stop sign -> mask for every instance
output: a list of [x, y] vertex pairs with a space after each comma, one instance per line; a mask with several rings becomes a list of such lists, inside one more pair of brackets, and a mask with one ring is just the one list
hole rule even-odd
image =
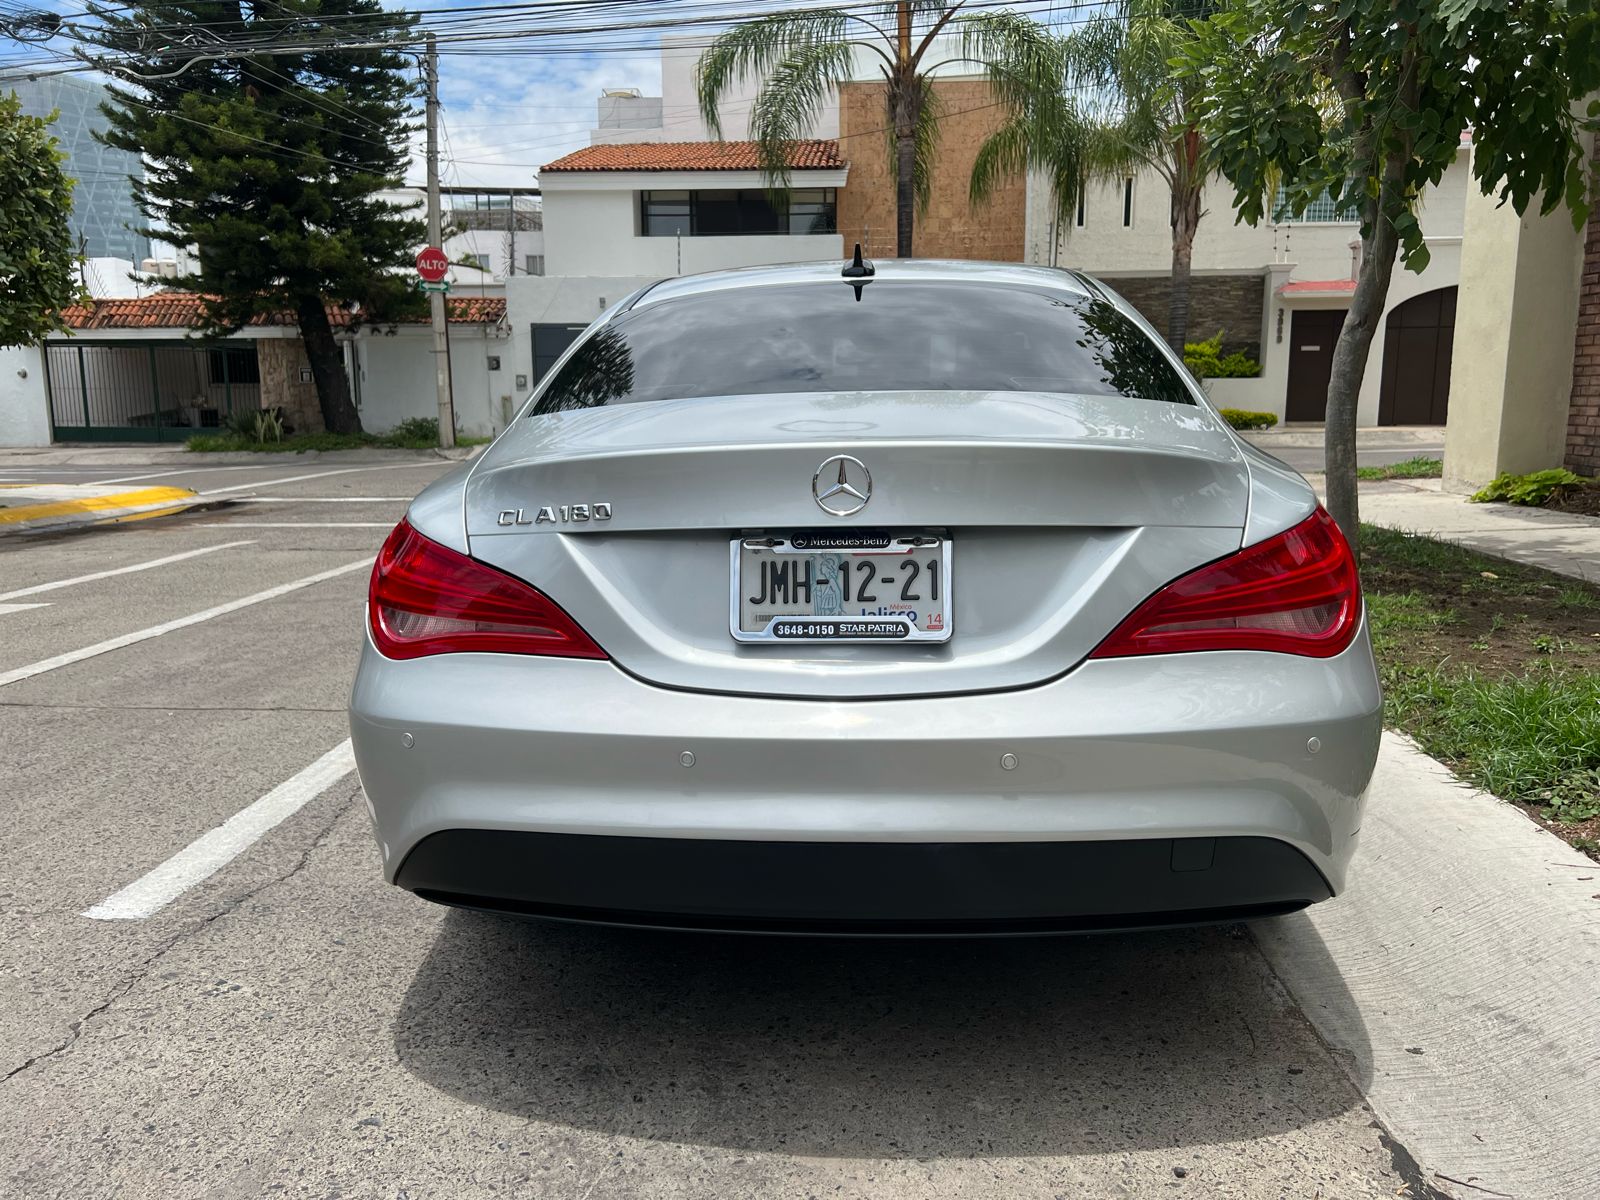
[[424, 281], [435, 283], [443, 280], [449, 269], [449, 259], [439, 247], [427, 246], [419, 252], [416, 259], [416, 267], [419, 274]]

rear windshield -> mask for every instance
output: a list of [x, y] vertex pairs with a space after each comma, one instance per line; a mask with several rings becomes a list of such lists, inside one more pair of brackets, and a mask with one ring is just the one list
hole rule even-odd
[[1194, 402], [1176, 370], [1148, 335], [1105, 300], [983, 284], [871, 281], [860, 289], [842, 281], [721, 290], [645, 305], [610, 322], [582, 344], [551, 381], [531, 415], [613, 404], [693, 397], [807, 392], [918, 391], [1032, 391], [1117, 396], [1187, 404]]

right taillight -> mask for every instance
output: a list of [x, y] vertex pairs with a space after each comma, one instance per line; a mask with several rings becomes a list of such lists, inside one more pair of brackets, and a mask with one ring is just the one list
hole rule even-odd
[[402, 519], [381, 548], [369, 584], [368, 618], [374, 643], [385, 657], [403, 659], [454, 652], [482, 652], [597, 659], [608, 657], [570, 616], [541, 592], [522, 581], [428, 539]]
[[1327, 658], [1344, 650], [1354, 637], [1360, 621], [1361, 605], [1357, 568], [1348, 544], [1328, 512], [1319, 507], [1310, 517], [1288, 531], [1195, 570], [1161, 589], [1134, 611], [1090, 656], [1100, 658], [1212, 650], [1261, 650]]

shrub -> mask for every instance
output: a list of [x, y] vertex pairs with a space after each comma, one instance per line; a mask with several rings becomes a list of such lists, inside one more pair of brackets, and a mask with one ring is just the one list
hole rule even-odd
[[1261, 374], [1262, 364], [1258, 361], [1250, 358], [1241, 351], [1237, 351], [1221, 358], [1217, 377], [1230, 378], [1255, 378]]
[[1511, 473], [1501, 473], [1486, 486], [1471, 496], [1471, 501], [1479, 503], [1501, 501], [1517, 505], [1542, 506], [1552, 498], [1585, 483], [1584, 478], [1564, 468], [1554, 468], [1519, 476]]
[[439, 441], [439, 423], [436, 417], [412, 417], [399, 422], [385, 438], [396, 444], [417, 446], [423, 448], [437, 446]]
[[1252, 378], [1260, 375], [1262, 368], [1261, 363], [1249, 357], [1239, 350], [1225, 356], [1221, 354], [1224, 331], [1220, 329], [1213, 338], [1201, 342], [1187, 343], [1184, 348], [1184, 362], [1198, 379], [1215, 378]]
[[262, 410], [254, 414], [254, 436], [257, 443], [282, 442], [284, 433], [284, 422], [281, 416], [281, 410]]
[[262, 445], [269, 441], [281, 441], [285, 435], [292, 434], [293, 428], [280, 405], [262, 409], [243, 408], [230, 412], [223, 423], [223, 427], [236, 437]]
[[1273, 413], [1225, 408], [1221, 408], [1218, 413], [1235, 429], [1269, 429], [1277, 423], [1278, 419]]

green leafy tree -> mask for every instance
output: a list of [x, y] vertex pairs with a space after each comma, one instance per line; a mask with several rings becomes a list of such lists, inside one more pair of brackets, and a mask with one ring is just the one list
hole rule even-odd
[[49, 127], [52, 120], [24, 115], [15, 93], [0, 96], [0, 178], [6, 182], [0, 188], [0, 346], [37, 344], [49, 333], [64, 327], [60, 311], [80, 298], [79, 258], [68, 223], [71, 210], [73, 181], [62, 172], [63, 154], [56, 149]]
[[1211, 10], [1210, 0], [1124, 0], [1115, 8], [1098, 14], [1056, 44], [1056, 69], [1033, 73], [1043, 90], [1032, 94], [1024, 87], [1006, 128], [988, 140], [975, 163], [971, 189], [974, 200], [983, 200], [1010, 173], [1028, 166], [1039, 167], [1052, 182], [1058, 230], [1069, 225], [1083, 188], [1092, 182], [1120, 180], [1148, 169], [1161, 178], [1169, 190], [1172, 249], [1167, 339], [1180, 352], [1187, 338], [1193, 246], [1201, 219], [1208, 168], [1198, 117], [1200, 80], [1178, 72], [1173, 65], [1193, 39], [1192, 21], [1205, 18]]
[[1454, 163], [1463, 132], [1472, 131], [1472, 173], [1485, 195], [1497, 191], [1520, 215], [1536, 203], [1546, 215], [1565, 203], [1577, 224], [1586, 219], [1593, 181], [1581, 135], [1600, 113], [1600, 103], [1579, 103], [1600, 86], [1600, 17], [1595, 0], [1339, 0], [1338, 4], [1287, 0], [1225, 0], [1220, 12], [1199, 26], [1182, 68], [1200, 81], [1200, 125], [1216, 164], [1233, 185], [1238, 218], [1253, 225], [1263, 217], [1274, 186], [1281, 183], [1289, 209], [1300, 212], [1324, 194], [1360, 210], [1362, 250], [1356, 288], [1334, 354], [1326, 414], [1327, 493], [1330, 510], [1353, 545], [1359, 539], [1355, 436], [1358, 393], [1397, 259], [1419, 272], [1430, 257], [1417, 216], [1418, 197]]
[[114, 87], [106, 143], [144, 156], [148, 177], [135, 185], [138, 203], [152, 224], [146, 233], [198, 250], [199, 271], [173, 281], [176, 287], [203, 293], [210, 332], [235, 330], [258, 314], [291, 311], [303, 340], [328, 431], [359, 432], [360, 422], [325, 303], [355, 305], [363, 317], [383, 319], [413, 311], [421, 304], [403, 272], [426, 233], [423, 225], [377, 194], [403, 182], [414, 88], [405, 72], [409, 62], [393, 49], [349, 49], [353, 28], [364, 45], [400, 37], [414, 18], [385, 10], [376, 0], [274, 0], [266, 4], [231, 0], [148, 1], [96, 12], [105, 26], [99, 44], [115, 54], [116, 75], [133, 86]]
[[699, 62], [697, 83], [700, 108], [710, 130], [721, 137], [720, 103], [732, 87], [747, 76], [762, 80], [750, 109], [750, 133], [759, 146], [765, 176], [775, 188], [789, 185], [788, 148], [811, 128], [827, 98], [852, 77], [858, 51], [875, 57], [885, 83], [885, 127], [894, 148], [890, 160], [896, 191], [897, 256], [912, 257], [915, 215], [927, 203], [938, 139], [939, 106], [931, 83], [934, 69], [958, 63], [983, 71], [1004, 101], [1010, 102], [1037, 89], [1037, 76], [1054, 62], [1050, 36], [1037, 22], [1012, 11], [965, 12], [965, 1], [900, 0], [869, 9], [816, 8], [776, 13], [746, 22], [718, 35]]

